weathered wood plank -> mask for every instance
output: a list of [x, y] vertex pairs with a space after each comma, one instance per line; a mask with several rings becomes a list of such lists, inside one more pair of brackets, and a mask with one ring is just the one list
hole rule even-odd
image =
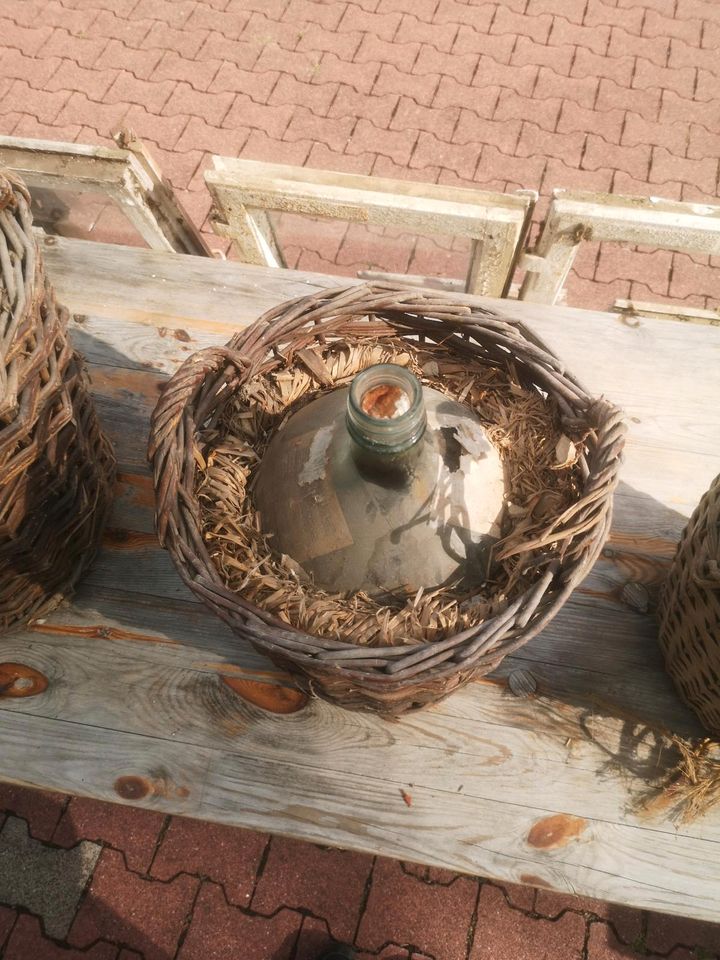
[[[279, 271], [219, 261], [189, 260], [183, 257], [114, 246], [46, 237], [45, 258], [61, 300], [85, 319], [85, 336], [114, 345], [116, 354], [124, 355], [124, 338], [107, 339], [109, 317], [116, 323], [125, 319], [140, 327], [134, 337], [149, 336], [148, 346], [154, 351], [152, 339], [158, 328], [164, 330], [168, 349], [177, 347], [177, 363], [187, 351], [187, 342], [172, 344], [171, 339], [179, 328], [199, 343], [226, 340], [237, 330], [283, 300], [354, 281], [350, 278], [328, 277], [294, 271]], [[709, 396], [720, 384], [720, 337], [694, 325], [659, 324], [641, 318], [629, 325], [625, 318], [611, 314], [509, 300], [499, 302], [469, 296], [468, 301], [489, 306], [509, 318], [527, 322], [594, 391], [607, 393], [622, 403], [626, 397], [664, 398], [669, 381], [675, 386], [679, 404], [692, 395], [684, 389], [697, 381], [691, 361], [692, 350], [703, 350], [707, 358], [704, 371]], [[145, 335], [144, 327], [156, 328]]]
[[[370, 775], [362, 777], [296, 761], [279, 763], [241, 752], [207, 750], [79, 724], [65, 724], [24, 714], [14, 714], [11, 737], [6, 723], [0, 735], [3, 743], [0, 771], [8, 779], [116, 801], [122, 800], [165, 811], [284, 832], [315, 841], [369, 851], [381, 850], [391, 856], [519, 882], [540, 881], [551, 887], [623, 902], [640, 902], [648, 908], [714, 918], [718, 900], [717, 881], [711, 882], [717, 860], [717, 843], [585, 817], [578, 818], [541, 806], [530, 808], [407, 783], [413, 806], [405, 806], [396, 783]], [[551, 816], [556, 842], [548, 847], [543, 827]], [[678, 863], [678, 870], [666, 870], [669, 861]], [[681, 840], [682, 860], [677, 859]]]
[[188, 816], [203, 816], [202, 795], [213, 751], [196, 748], [190, 751], [185, 744], [174, 744], [154, 738], [150, 732], [143, 735], [132, 735], [87, 724], [67, 722], [28, 714], [4, 712], [0, 736], [0, 779], [106, 800], [125, 800], [134, 804]]
[[[491, 677], [467, 687], [432, 710], [391, 723], [313, 702], [296, 712], [280, 716], [258, 706], [247, 680], [270, 690], [289, 679], [241, 642], [186, 591], [152, 534], [152, 494], [144, 453], [148, 418], [162, 381], [192, 349], [227, 340], [233, 329], [283, 299], [338, 282], [331, 278], [61, 241], [46, 248], [61, 297], [87, 318], [73, 326], [76, 340], [89, 357], [101, 415], [120, 452], [121, 471], [113, 517], [98, 560], [74, 600], [32, 627], [0, 639], [0, 660], [21, 659], [46, 673], [51, 683], [43, 696], [0, 702], [0, 777], [107, 799], [132, 799], [133, 803], [473, 872], [699, 917], [715, 918], [720, 898], [717, 870], [720, 813], [677, 828], [660, 810], [651, 817], [636, 812], [632, 802], [661, 757], [626, 712], [689, 734], [699, 729], [662, 672], [652, 612], [639, 613], [622, 599], [627, 581], [646, 583], [651, 600], [685, 518], [720, 464], [718, 331], [648, 321], [633, 329], [606, 315], [504, 302], [500, 308], [528, 321], [593, 388], [624, 397], [631, 423], [628, 457], [616, 502], [614, 529], [603, 558], [553, 623]], [[539, 697], [523, 700], [510, 696], [504, 678], [521, 666], [537, 678]], [[530, 844], [545, 819], [555, 816], [561, 843], [550, 848]], [[412, 794], [412, 807], [404, 805], [400, 788]]]
[[[20, 644], [33, 648], [38, 635], [58, 637], [58, 643], [74, 644], [77, 637], [116, 643], [136, 645], [137, 655], [165, 664], [167, 656], [174, 662], [178, 655], [176, 648], [191, 648], [194, 652], [193, 668], [218, 670], [220, 665], [232, 664], [233, 671], [246, 678], [291, 683], [287, 676], [237, 638], [221, 621], [208, 617], [207, 610], [187, 593], [188, 599], [168, 598], [124, 591], [122, 583], [104, 585], [85, 581], [71, 604], [66, 604], [48, 618], [17, 634]], [[612, 703], [633, 705], [633, 710], [648, 721], [688, 732], [697, 731], [697, 724], [671, 691], [669, 680], [658, 666], [652, 619], [643, 620], [643, 632], [652, 656], [641, 661], [642, 683], [638, 683], [638, 667], [632, 664], [632, 653], [618, 663], [606, 658], [595, 673], [585, 661], [583, 645], [602, 646], [597, 637], [609, 643], [613, 633], [587, 630], [588, 617], [585, 613], [584, 627], [575, 638], [575, 647], [558, 648], [553, 639], [563, 631], [556, 625], [513, 657], [507, 659], [496, 676], [504, 676], [517, 667], [533, 670], [542, 693], [583, 709], [592, 705], [601, 675], [603, 696]], [[474, 703], [473, 718], [533, 727], [537, 722], [517, 700], [504, 698], [496, 713], [485, 713], [485, 701]], [[636, 614], [626, 617], [625, 627], [619, 631], [618, 646], [635, 644], [638, 622]], [[458, 694], [442, 705], [442, 714], [455, 715], [464, 710], [465, 694]]]
[[[244, 817], [251, 826], [259, 827], [268, 814], [293, 825], [293, 832], [316, 842], [333, 843], [350, 834], [353, 848], [369, 851], [383, 850], [391, 856], [513, 881], [538, 883], [569, 892], [593, 891], [601, 899], [626, 903], [640, 901], [650, 909], [717, 919], [716, 871], [717, 853], [716, 843], [583, 818], [578, 821], [564, 815], [551, 822], [560, 835], [558, 845], [547, 849], [534, 847], [547, 816], [503, 802], [498, 804], [416, 786], [411, 788], [412, 806], [406, 808], [395, 786], [377, 777], [346, 776], [321, 766], [280, 765], [242, 756], [221, 759], [209, 772], [204, 806], [209, 818], [222, 817], [231, 802], [239, 803]], [[667, 870], [671, 861], [678, 869]]]
[[[38, 638], [56, 637], [60, 648], [66, 644], [73, 648], [77, 640], [88, 639], [95, 645], [111, 644], [104, 653], [114, 659], [115, 646], [131, 648], [140, 657], [164, 667], [177, 663], [187, 648], [192, 654], [191, 669], [223, 673], [255, 681], [292, 685], [292, 679], [238, 639], [221, 621], [209, 620], [206, 609], [194, 600], [177, 600], [127, 592], [84, 583], [72, 604], [65, 605], [50, 617], [11, 637], [25, 649], [35, 649]], [[502, 679], [517, 668], [532, 669], [543, 699], [555, 698], [558, 710], [566, 710], [570, 726], [580, 711], [590, 710], [603, 731], [607, 714], [607, 731], [617, 730], [611, 706], [601, 707], [597, 702], [598, 683], [608, 704], [632, 704], [632, 710], [646, 721], [694, 736], [699, 725], [675, 696], [666, 675], [643, 664], [642, 683], [638, 683], [638, 670], [627, 664], [613, 676], [590, 671], [581, 654], [559, 657], [546, 656], [546, 662], [526, 656], [535, 649], [535, 644], [508, 658], [493, 678], [480, 681], [482, 688], [488, 686], [496, 695], [474, 695], [475, 686], [462, 691], [426, 716], [457, 716], [477, 722], [501, 723], [566, 739], [564, 728], [556, 730], [553, 722], [548, 725], [547, 707], [536, 708], [532, 701], [522, 701], [506, 696]], [[597, 643], [595, 635], [586, 632], [579, 636]]]
[[[286, 715], [255, 706], [224, 681], [234, 677], [220, 661], [213, 672], [207, 662], [197, 668], [197, 651], [190, 646], [158, 647], [152, 660], [142, 654], [151, 648], [119, 640], [114, 643], [114, 683], [107, 684], [107, 658], [96, 640], [78, 637], [70, 648], [58, 635], [37, 635], [29, 651], [21, 638], [6, 641], [7, 656], [18, 658], [49, 678], [48, 690], [42, 698], [0, 700], [0, 707], [10, 715], [37, 715], [83, 725], [90, 716], [98, 729], [145, 735], [151, 729], [154, 740], [196, 748], [236, 751], [281, 765], [320, 766], [350, 776], [379, 775], [398, 790], [410, 783], [443, 793], [485, 800], [498, 800], [543, 813], [549, 811], [640, 826], [674, 835], [677, 827], [666, 819], [632, 811], [632, 804], [647, 791], [647, 776], [663, 762], [661, 747], [650, 737], [641, 739], [631, 756], [623, 750], [623, 740], [633, 725], [587, 719], [593, 739], [581, 739], [581, 729], [561, 720], [557, 736], [548, 735], [558, 715], [544, 715], [542, 705], [534, 704], [537, 726], [534, 732], [503, 722], [477, 722], [479, 716], [445, 716], [439, 710], [404, 718], [393, 724], [379, 724], [370, 716], [347, 712], [317, 700]], [[685, 833], [720, 843], [720, 817], [720, 812], [686, 828]], [[479, 715], [489, 710], [481, 702], [501, 698], [501, 688], [486, 683], [464, 693]], [[595, 790], [598, 764], [618, 755], [617, 770], [609, 766], [603, 776], [605, 790]], [[527, 782], [544, 780], [542, 798], [527, 791]], [[266, 685], [271, 708], [273, 687]]]
[[141, 250], [125, 247], [52, 237], [42, 239], [43, 254], [59, 298], [75, 313], [111, 316], [143, 325], [164, 326], [181, 318], [181, 326], [217, 330], [221, 323], [230, 334], [232, 329], [252, 321], [264, 311], [282, 300], [313, 293], [324, 287], [335, 287], [342, 284], [343, 278], [257, 268], [251, 271], [248, 266], [225, 261], [200, 258], [190, 260], [183, 256]]
[[[139, 324], [160, 325], [166, 320], [183, 321], [198, 329], [215, 329], [224, 324], [229, 332], [257, 318], [260, 314], [286, 299], [359, 281], [350, 277], [330, 276], [294, 270], [283, 271], [220, 260], [188, 259], [180, 255], [50, 236], [43, 240], [43, 254], [60, 299], [78, 313], [101, 315], [111, 307], [113, 317], [130, 319]], [[487, 306], [510, 318], [536, 325], [541, 337], [556, 335], [558, 348], [562, 343], [563, 355], [577, 343], [584, 344], [584, 355], [591, 355], [586, 342], [597, 334], [593, 347], [602, 346], [607, 337], [621, 337], [614, 329], [633, 332], [614, 343], [624, 348], [638, 342], [648, 345], [658, 343], [708, 347], [718, 341], [694, 325], [659, 324], [640, 319], [629, 324], [625, 318], [603, 312], [514, 300], [495, 300], [456, 293], [469, 302]], [[624, 359], [616, 352], [617, 361]]]

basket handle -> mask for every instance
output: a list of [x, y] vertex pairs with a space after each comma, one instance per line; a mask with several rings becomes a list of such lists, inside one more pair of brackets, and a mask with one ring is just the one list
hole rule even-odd
[[177, 456], [173, 456], [174, 444], [178, 431], [185, 428], [184, 417], [189, 400], [201, 387], [209, 375], [228, 367], [246, 368], [251, 364], [246, 356], [225, 346], [205, 348], [188, 358], [164, 386], [152, 416], [147, 455], [153, 471], [156, 494], [156, 528], [161, 545], [165, 545], [168, 522], [171, 512], [168, 505], [176, 501], [185, 464], [179, 462]]

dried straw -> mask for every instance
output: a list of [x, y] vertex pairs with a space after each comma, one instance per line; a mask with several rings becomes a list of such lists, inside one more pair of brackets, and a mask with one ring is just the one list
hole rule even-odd
[[687, 740], [676, 735], [664, 732], [668, 747], [678, 754], [678, 761], [665, 775], [642, 799], [639, 807], [650, 813], [657, 809], [669, 810], [669, 815], [678, 823], [687, 824], [706, 814], [720, 802], [720, 742], [710, 738]]
[[[565, 437], [556, 404], [538, 390], [522, 387], [512, 369], [461, 359], [441, 344], [375, 338], [330, 343], [321, 350], [302, 349], [289, 356], [281, 367], [255, 376], [236, 393], [218, 420], [202, 432], [194, 449], [197, 471], [196, 488], [206, 546], [227, 587], [253, 604], [307, 633], [373, 646], [444, 639], [493, 615], [528, 589], [559, 548], [553, 540], [553, 524], [579, 497], [582, 483], [577, 459], [584, 450], [583, 436]], [[331, 594], [320, 588], [292, 558], [272, 551], [272, 538], [264, 534], [251, 497], [254, 472], [273, 433], [291, 414], [325, 390], [347, 385], [358, 372], [381, 361], [406, 365], [427, 385], [469, 405], [479, 417], [504, 464], [507, 481], [506, 507], [493, 577], [471, 595], [448, 588], [373, 598], [362, 592], [347, 595]], [[520, 554], [514, 548], [531, 540], [538, 549]]]
[[[607, 757], [607, 768], [625, 779], [630, 796], [630, 809], [642, 816], [668, 818], [679, 824], [688, 824], [707, 814], [720, 803], [720, 741], [714, 738], [682, 737], [664, 726], [596, 694], [587, 694], [582, 699], [587, 705], [579, 710], [548, 692], [533, 694], [529, 699], [530, 706], [525, 718], [535, 731], [570, 745], [575, 741], [583, 741], [593, 745]], [[620, 740], [616, 740], [621, 725]]]

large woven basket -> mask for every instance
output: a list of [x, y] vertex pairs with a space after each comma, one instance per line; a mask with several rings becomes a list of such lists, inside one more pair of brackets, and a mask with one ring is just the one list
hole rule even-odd
[[29, 194], [23, 184], [11, 175], [0, 173], [0, 631], [50, 609], [71, 591], [95, 551], [111, 497], [115, 463], [111, 448], [99, 429], [81, 357], [74, 353], [66, 337], [67, 311], [57, 305], [53, 291], [47, 279], [33, 233]]
[[701, 500], [684, 530], [669, 573], [662, 591], [659, 610], [660, 620], [660, 637], [667, 669], [684, 699], [696, 712], [706, 727], [716, 735], [720, 735], [720, 475]]
[[[149, 452], [154, 471], [158, 533], [186, 585], [238, 634], [279, 665], [295, 674], [303, 688], [348, 708], [397, 714], [441, 699], [461, 685], [496, 668], [503, 657], [522, 646], [552, 619], [594, 562], [609, 531], [612, 499], [624, 436], [624, 425], [618, 411], [609, 402], [593, 400], [552, 354], [526, 328], [491, 311], [446, 294], [375, 283], [329, 290], [282, 304], [236, 335], [227, 346], [203, 350], [188, 359], [166, 385], [153, 416]], [[296, 351], [333, 340], [358, 337], [393, 338], [444, 344], [464, 359], [512, 366], [521, 383], [555, 399], [568, 432], [585, 435], [586, 452], [580, 461], [585, 484], [579, 502], [555, 523], [553, 539], [561, 548], [540, 572], [534, 586], [497, 615], [444, 640], [368, 649], [337, 639], [319, 638], [291, 627], [226, 588], [203, 542], [199, 505], [195, 493], [195, 446], [200, 431], [218, 416], [234, 392], [254, 375], [278, 368]]]

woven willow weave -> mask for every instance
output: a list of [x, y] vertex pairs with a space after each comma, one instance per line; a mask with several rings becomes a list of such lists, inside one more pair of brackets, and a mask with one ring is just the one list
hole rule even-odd
[[[624, 425], [617, 409], [605, 401], [594, 400], [527, 328], [496, 313], [447, 294], [375, 283], [322, 291], [273, 308], [224, 347], [203, 350], [189, 358], [166, 385], [152, 418], [149, 454], [154, 472], [158, 534], [186, 584], [241, 636], [283, 668], [292, 671], [307, 690], [348, 708], [398, 714], [442, 699], [459, 686], [494, 669], [506, 655], [521, 647], [553, 618], [597, 558], [610, 528], [612, 498], [624, 440]], [[206, 424], [217, 419], [232, 393], [257, 373], [280, 368], [295, 351], [343, 338], [392, 338], [400, 345], [404, 338], [416, 343], [419, 336], [427, 343], [441, 343], [464, 361], [490, 363], [511, 368], [521, 384], [555, 400], [567, 433], [585, 437], [580, 461], [585, 488], [577, 502], [549, 525], [541, 544], [528, 545], [529, 562], [538, 569], [535, 584], [498, 614], [444, 640], [383, 647], [359, 647], [342, 640], [317, 637], [290, 626], [226, 588], [203, 542], [195, 485], [197, 436]]]
[[669, 574], [663, 588], [660, 605], [660, 640], [665, 656], [666, 667], [685, 700], [696, 712], [709, 731], [720, 736], [720, 475], [700, 501], [683, 533]]
[[74, 353], [66, 337], [67, 311], [57, 304], [33, 236], [29, 194], [23, 184], [9, 173], [0, 174], [0, 631], [50, 609], [72, 590], [95, 551], [111, 498], [115, 463], [111, 448], [99, 429], [81, 357]]

